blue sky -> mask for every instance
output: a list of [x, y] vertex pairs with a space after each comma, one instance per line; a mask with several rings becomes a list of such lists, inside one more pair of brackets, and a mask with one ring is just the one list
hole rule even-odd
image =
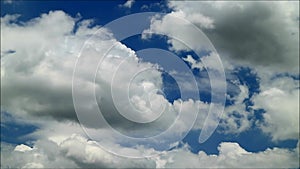
[[[263, 158], [272, 158], [278, 154], [283, 156], [279, 167], [297, 168], [297, 151], [299, 147], [299, 104], [295, 98], [299, 98], [299, 55], [299, 39], [295, 38], [299, 32], [299, 8], [294, 6], [296, 2], [287, 2], [282, 6], [275, 2], [227, 2], [223, 4], [208, 2], [199, 2], [137, 1], [126, 7], [126, 1], [11, 1], [1, 1], [1, 39], [3, 46], [1, 45], [1, 95], [1, 158], [3, 166], [50, 167], [62, 164], [63, 167], [154, 167], [158, 168], [165, 167], [202, 167], [203, 161], [199, 160], [200, 152], [204, 152], [207, 159], [224, 156], [225, 160], [215, 164], [207, 162], [206, 167], [246, 167], [260, 159], [254, 167], [274, 167], [279, 166]], [[158, 48], [176, 54], [193, 74], [198, 86], [200, 100], [191, 97], [192, 103], [180, 95], [180, 84], [167, 72], [156, 70], [156, 73], [148, 73], [142, 78], [153, 80], [150, 85], [160, 85], [164, 95], [157, 93], [152, 97], [159, 99], [161, 95], [172, 108], [176, 109], [177, 100], [183, 99], [185, 113], [193, 111], [195, 107], [187, 107], [200, 102], [202, 106], [199, 112], [207, 110], [211, 99], [211, 87], [207, 70], [201, 67], [202, 60], [214, 54], [210, 49], [200, 51], [200, 56], [196, 54], [197, 47], [203, 44], [202, 40], [195, 40], [191, 32], [179, 31], [185, 26], [166, 18], [170, 16], [182, 17], [201, 29], [215, 47], [223, 63], [227, 86], [225, 106], [219, 125], [206, 142], [200, 144], [198, 140], [205, 118], [200, 115], [196, 124], [182, 140], [178, 140], [178, 145], [168, 150], [166, 154], [158, 158], [137, 161], [130, 159], [122, 165], [123, 161], [111, 153], [108, 159], [95, 155], [94, 160], [89, 161], [88, 155], [79, 156], [68, 148], [81, 144], [88, 149], [93, 143], [89, 142], [93, 138], [88, 138], [81, 130], [74, 112], [72, 93], [68, 79], [72, 79], [72, 67], [77, 49], [91, 35], [89, 31], [102, 26], [123, 16], [141, 12], [155, 12], [166, 13], [164, 17], [154, 18], [148, 26], [155, 34], [145, 38], [141, 35], [132, 36], [123, 40], [112, 50], [117, 59], [133, 55], [129, 51], [137, 52], [149, 48]], [[128, 61], [129, 67], [120, 73], [120, 78], [125, 80], [134, 69], [141, 71], [141, 67], [152, 69], [147, 63], [176, 70], [178, 75], [186, 73], [183, 68], [168, 59], [154, 59], [164, 56], [157, 56], [148, 59], [143, 56], [133, 56], [142, 59], [142, 62]], [[106, 114], [114, 126], [127, 132], [132, 131], [142, 135], [150, 131], [141, 124], [138, 129], [127, 126], [116, 117]], [[101, 144], [107, 140], [111, 147], [121, 146], [120, 150], [130, 144], [125, 140], [112, 141], [115, 136], [103, 129], [103, 134], [100, 140], [96, 140]], [[194, 46], [182, 50], [182, 42], [172, 42], [171, 35], [185, 36]], [[105, 100], [103, 111], [113, 111], [110, 105], [110, 97], [104, 92], [98, 96]], [[103, 53], [109, 41], [101, 38], [94, 41]], [[44, 160], [62, 152], [69, 152], [62, 161], [52, 160]], [[199, 161], [188, 163], [180, 164], [181, 153], [187, 153], [186, 159]], [[102, 67], [110, 64], [117, 68], [117, 61], [104, 59]], [[44, 152], [42, 160], [38, 160], [31, 155], [35, 152]], [[33, 39], [14, 39], [13, 37], [27, 34]], [[102, 78], [99, 92], [108, 91]], [[134, 93], [141, 97], [139, 85], [145, 81], [136, 84]], [[236, 161], [235, 154], [241, 159], [250, 158], [243, 164]], [[50, 153], [46, 147], [55, 143], [56, 148]], [[112, 40], [117, 32], [104, 32]], [[152, 123], [158, 132], [165, 127]], [[3, 19], [16, 14], [21, 15], [16, 19]], [[90, 19], [94, 20], [84, 28], [84, 21]], [[12, 164], [15, 158], [23, 158], [18, 164]], [[253, 23], [245, 23], [249, 16], [253, 17]], [[276, 27], [285, 23], [288, 30]], [[116, 84], [116, 96], [119, 96], [118, 89], [120, 84]], [[130, 26], [123, 25], [117, 29], [126, 29]], [[26, 158], [17, 151], [29, 154]], [[150, 143], [142, 145], [146, 151]], [[43, 23], [53, 23], [49, 26], [43, 27]], [[63, 23], [55, 20], [61, 16]], [[91, 127], [94, 123], [81, 125]], [[40, 28], [44, 29], [46, 39]], [[137, 100], [133, 105], [142, 103]], [[118, 162], [111, 164], [110, 159]], [[218, 5], [222, 6], [222, 10], [218, 10]], [[80, 93], [84, 99], [86, 93]], [[163, 146], [165, 140], [159, 140]], [[280, 11], [276, 13], [272, 7]], [[135, 63], [143, 66], [135, 67]], [[108, 150], [114, 152], [114, 147]], [[112, 106], [119, 105], [113, 102]], [[213, 61], [207, 63], [217, 64]], [[83, 106], [87, 103], [81, 101]], [[248, 28], [251, 33], [246, 33]], [[68, 141], [70, 146], [66, 148]], [[264, 153], [270, 155], [265, 157]], [[84, 54], [84, 49], [80, 52]]]
[[[170, 11], [166, 6], [166, 2], [162, 1], [163, 2], [157, 1], [139, 1], [135, 2], [131, 9], [125, 8], [120, 8], [119, 5], [124, 3], [127, 1], [65, 1], [49, 1], [46, 3], [42, 3], [38, 1], [18, 1], [11, 4], [3, 3], [6, 1], [1, 1], [1, 16], [3, 16], [6, 14], [13, 14], [18, 13], [22, 14], [20, 19], [24, 21], [37, 17], [42, 13], [47, 12], [51, 10], [62, 10], [74, 17], [79, 14], [84, 18], [96, 18], [96, 24], [104, 25], [108, 23], [113, 20], [125, 15], [132, 13], [149, 11], [154, 12], [165, 12]], [[140, 9], [145, 5], [150, 7], [147, 9]]]

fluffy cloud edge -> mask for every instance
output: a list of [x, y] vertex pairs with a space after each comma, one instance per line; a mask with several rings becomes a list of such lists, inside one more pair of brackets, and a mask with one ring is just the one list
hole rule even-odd
[[[299, 142], [295, 149], [288, 150], [288, 149], [275, 148], [255, 153], [249, 152], [242, 148], [238, 143], [232, 142], [221, 142], [218, 148], [220, 154], [216, 155], [208, 155], [204, 152], [200, 151], [196, 154], [191, 153], [187, 145], [168, 151], [159, 152], [162, 154], [161, 155], [142, 159], [128, 159], [114, 155], [105, 151], [94, 142], [89, 140], [82, 136], [77, 134], [74, 134], [59, 141], [54, 139], [45, 139], [36, 141], [32, 147], [25, 145], [17, 145], [14, 149], [14, 146], [7, 144], [1, 144], [1, 167], [7, 168], [10, 167], [21, 167], [34, 166], [37, 168], [44, 168], [59, 166], [81, 168], [89, 167], [90, 168], [108, 167], [135, 168], [188, 168], [210, 167], [225, 168], [231, 167], [236, 168], [246, 168], [250, 167], [267, 168], [279, 167], [288, 168], [295, 168], [299, 167]], [[130, 152], [130, 149], [124, 149], [124, 151]], [[15, 159], [20, 159], [14, 163]]]

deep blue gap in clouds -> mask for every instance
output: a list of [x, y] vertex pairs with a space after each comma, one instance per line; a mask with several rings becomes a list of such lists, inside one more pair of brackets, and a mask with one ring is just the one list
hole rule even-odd
[[203, 151], [210, 155], [213, 154], [219, 154], [218, 147], [221, 142], [236, 142], [244, 149], [249, 152], [258, 152], [266, 150], [268, 148], [273, 148], [275, 147], [280, 148], [284, 148], [293, 149], [297, 146], [298, 140], [295, 140], [291, 139], [282, 141], [274, 142], [271, 139], [271, 137], [263, 133], [260, 129], [256, 128], [251, 128], [251, 129], [245, 132], [243, 132], [237, 135], [235, 134], [224, 134], [219, 132], [214, 132], [210, 138], [205, 142], [201, 144], [198, 141], [199, 135], [201, 131], [199, 130], [193, 130], [189, 132], [187, 136], [183, 139], [183, 143], [187, 143], [191, 148], [191, 152], [195, 153], [196, 155], [199, 151]]
[[256, 74], [256, 73], [253, 72], [251, 68], [247, 67], [238, 67], [240, 68], [236, 68], [234, 72], [236, 73], [234, 73], [238, 78], [239, 80], [242, 85], [246, 85], [248, 87], [249, 91], [249, 98], [250, 98], [254, 95], [252, 94], [258, 93], [260, 92], [259, 79]]
[[[52, 10], [61, 10], [73, 17], [77, 16], [79, 12], [83, 19], [95, 19], [97, 24], [104, 25], [117, 18], [134, 13], [151, 11], [152, 12], [170, 12], [167, 6], [166, 1], [154, 1], [148, 0], [136, 1], [130, 9], [128, 8], [121, 7], [118, 5], [125, 4], [126, 0], [119, 1], [111, 0], [103, 0], [99, 1], [91, 0], [87, 1], [81, 0], [67, 0], [63, 1], [51, 0], [44, 1], [32, 0], [26, 0], [22, 1], [15, 1], [11, 4], [7, 4], [1, 1], [1, 17], [7, 14], [21, 14], [20, 21], [27, 21], [33, 18], [38, 17], [43, 13], [47, 13]], [[145, 6], [149, 6], [146, 9]]]
[[[4, 142], [17, 145], [18, 144], [30, 144], [30, 143], [35, 140], [27, 138], [26, 135], [27, 135], [39, 129], [38, 128], [38, 127], [33, 125], [27, 124], [22, 124], [15, 121], [14, 117], [10, 114], [6, 112], [1, 111], [1, 142]], [[11, 119], [7, 121], [3, 121], [5, 117]]]

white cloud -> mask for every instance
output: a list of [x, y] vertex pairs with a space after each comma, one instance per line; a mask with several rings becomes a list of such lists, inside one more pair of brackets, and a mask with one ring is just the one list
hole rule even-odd
[[26, 145], [22, 144], [18, 145], [17, 145], [14, 150], [15, 151], [24, 152], [33, 150], [32, 149], [32, 148]]
[[293, 139], [299, 139], [299, 81], [293, 79], [289, 77], [280, 77], [267, 81], [262, 81], [262, 92], [258, 94], [253, 97], [254, 108], [258, 109], [263, 109], [266, 111], [263, 115], [265, 121], [257, 124], [260, 124], [263, 131], [271, 135], [272, 139], [276, 141], [278, 140]]
[[[42, 115], [46, 112], [50, 114], [58, 114], [58, 117], [71, 117], [72, 103], [65, 99], [72, 94], [67, 89], [71, 87], [71, 77], [73, 65], [75, 60], [74, 56], [68, 53], [70, 46], [65, 45], [66, 36], [71, 36], [71, 32], [76, 20], [61, 11], [55, 11], [48, 14], [44, 14], [39, 17], [22, 24], [14, 24], [18, 21], [16, 15], [11, 16], [7, 15], [1, 19], [1, 40], [3, 45], [1, 45], [1, 51], [12, 50], [17, 51], [11, 55], [7, 55], [1, 58], [1, 72], [4, 71], [6, 73], [1, 77], [2, 83], [1, 88], [3, 92], [1, 92], [1, 105], [3, 109], [18, 115], [23, 115], [27, 112]], [[83, 42], [82, 40], [77, 42], [80, 46]], [[59, 27], [53, 26], [61, 23]], [[21, 41], [16, 39], [27, 39]], [[55, 27], [52, 29], [47, 29], [51, 27]]]
[[[267, 168], [279, 167], [288, 168], [297, 168], [299, 165], [299, 155], [297, 152], [299, 147], [292, 150], [282, 149], [278, 148], [270, 149], [256, 153], [248, 152], [237, 143], [229, 142], [223, 142], [218, 146], [219, 155], [208, 155], [201, 150], [197, 155], [190, 152], [188, 147], [186, 146], [168, 151], [161, 152], [161, 155], [156, 157], [140, 159], [129, 159], [116, 156], [105, 151], [98, 146], [95, 141], [90, 141], [79, 135], [75, 134], [67, 137], [59, 143], [55, 143], [45, 138], [36, 142], [32, 151], [21, 152], [12, 151], [11, 145], [2, 145], [3, 149], [1, 149], [2, 160], [1, 167], [18, 167], [35, 166], [38, 168], [43, 167], [47, 168], [51, 167], [80, 167], [84, 168], [89, 167], [102, 167], [104, 168], [109, 167], [140, 168], [188, 168], [211, 167], [226, 168], [230, 167], [239, 168], [260, 167]], [[133, 150], [123, 148], [123, 151], [131, 152]], [[10, 163], [11, 161], [11, 160], [20, 159], [14, 163]], [[112, 145], [117, 147], [119, 145]]]
[[204, 68], [204, 66], [201, 62], [194, 59], [193, 59], [191, 55], [187, 55], [187, 57], [182, 59], [184, 60], [191, 64], [191, 67], [192, 69], [197, 68], [201, 70], [205, 69]]
[[276, 149], [268, 149], [262, 152], [254, 153], [248, 152], [241, 147], [237, 143], [226, 142], [219, 144], [219, 155], [208, 155], [201, 151], [196, 155], [184, 150], [184, 149], [175, 150], [164, 156], [167, 161], [166, 168], [178, 167], [176, 168], [212, 168], [210, 167], [217, 168], [270, 168], [285, 167], [289, 168], [298, 167], [299, 157], [297, 153], [297, 149], [290, 151], [289, 150], [274, 148]]
[[[1, 21], [1, 33], [3, 34], [1, 51], [13, 50], [17, 52], [1, 57], [1, 71], [5, 72], [1, 78], [1, 108], [11, 113], [15, 117], [49, 130], [53, 128], [50, 117], [60, 121], [68, 120], [77, 121], [72, 98], [72, 75], [75, 63], [80, 53], [80, 62], [77, 63], [78, 79], [75, 84], [79, 86], [78, 92], [79, 98], [77, 106], [84, 112], [79, 120], [85, 126], [94, 131], [109, 132], [109, 128], [103, 119], [99, 119], [97, 112], [98, 106], [92, 108], [91, 104], [94, 100], [94, 76], [96, 72], [96, 94], [102, 113], [114, 128], [124, 129], [123, 132], [140, 136], [146, 134], [157, 134], [167, 129], [173, 122], [180, 111], [182, 119], [178, 120], [174, 126], [165, 137], [167, 143], [168, 138], [173, 139], [179, 136], [183, 137], [192, 126], [198, 112], [198, 107], [201, 106], [201, 111], [206, 109], [208, 105], [196, 100], [189, 100], [185, 101], [177, 100], [171, 105], [163, 96], [154, 91], [162, 89], [162, 81], [161, 72], [157, 71], [157, 66], [149, 63], [140, 62], [134, 51], [112, 38], [112, 34], [104, 28], [95, 33], [99, 26], [88, 28], [92, 20], [85, 20], [78, 23], [77, 18], [73, 18], [62, 11], [52, 11], [25, 23], [17, 24], [17, 16], [6, 15]], [[147, 126], [136, 127], [122, 119], [113, 106], [115, 106], [122, 115], [130, 119], [147, 121], [159, 116], [160, 111], [165, 110], [159, 121]], [[98, 54], [104, 53], [112, 44], [116, 44], [105, 58]], [[112, 141], [126, 143], [126, 140], [110, 135]], [[200, 124], [204, 119], [207, 112], [200, 112], [198, 120]], [[68, 135], [73, 129], [64, 129], [68, 132], [55, 137], [63, 139], [63, 135]], [[47, 29], [60, 23], [59, 29]], [[75, 24], [79, 26], [76, 32], [72, 34]], [[84, 43], [86, 46], [85, 50], [79, 51]], [[27, 41], [17, 41], [20, 37]], [[98, 65], [100, 58], [103, 58], [102, 62]], [[98, 73], [94, 70], [99, 66]], [[91, 113], [88, 117], [85, 112]], [[202, 128], [199, 124], [196, 128]], [[94, 37], [90, 38], [94, 32]], [[143, 110], [148, 110], [145, 114]], [[96, 112], [95, 116], [91, 115]], [[141, 75], [135, 73], [143, 73]], [[127, 142], [129, 144], [136, 144]]]
[[130, 8], [131, 8], [135, 1], [136, 0], [128, 0], [122, 5], [120, 5], [121, 7]]
[[167, 14], [163, 16], [156, 16], [152, 18], [150, 28], [143, 32], [142, 37], [146, 39], [153, 34], [160, 34], [168, 36], [168, 42], [170, 45], [170, 49], [176, 51], [185, 50], [183, 51], [191, 50], [195, 50], [199, 51], [199, 52], [203, 50], [214, 51], [209, 41], [205, 35], [201, 31], [201, 30], [194, 27], [189, 19], [193, 21], [197, 21], [197, 23], [201, 23], [199, 27], [205, 27], [212, 28], [213, 26], [210, 19], [201, 15], [202, 14], [189, 15], [180, 11], [176, 11]]

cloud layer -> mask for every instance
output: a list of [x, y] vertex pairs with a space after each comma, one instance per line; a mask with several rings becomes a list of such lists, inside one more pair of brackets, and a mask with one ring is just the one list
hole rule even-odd
[[[216, 155], [207, 155], [205, 152], [201, 151], [197, 154], [192, 154], [187, 146], [169, 151], [165, 151], [159, 156], [146, 159], [139, 159], [129, 160], [126, 158], [116, 156], [103, 150], [96, 142], [88, 140], [85, 138], [77, 134], [72, 135], [61, 139], [54, 138], [53, 135], [51, 139], [46, 139], [45, 134], [42, 140], [39, 140], [31, 147], [24, 145], [20, 145], [13, 147], [10, 145], [2, 145], [1, 154], [2, 154], [1, 165], [3, 167], [34, 167], [38, 168], [61, 167], [81, 167], [85, 168], [88, 167], [93, 168], [97, 167], [108, 168], [122, 167], [127, 168], [179, 168], [183, 167], [188, 168], [210, 167], [225, 168], [234, 167], [232, 168], [242, 167], [267, 167], [265, 168], [282, 167], [293, 168], [298, 166], [299, 151], [299, 147], [292, 150], [281, 149], [277, 148], [271, 149], [256, 153], [246, 152], [238, 143], [226, 142], [221, 143], [218, 148], [220, 154]], [[131, 154], [134, 150], [120, 147], [123, 151]], [[113, 145], [111, 146], [119, 147], [118, 145]]]
[[[141, 61], [134, 51], [114, 39], [112, 33], [104, 28], [94, 34], [101, 26], [91, 26], [94, 20], [81, 20], [77, 17], [72, 17], [62, 11], [51, 11], [27, 22], [20, 22], [17, 15], [7, 15], [1, 18], [1, 109], [10, 113], [20, 121], [37, 125], [39, 129], [27, 136], [36, 139], [32, 144], [13, 145], [1, 143], [1, 167], [47, 168], [52, 167], [92, 167], [162, 168], [236, 167], [280, 167], [295, 168], [299, 167], [299, 142], [295, 149], [274, 148], [255, 153], [247, 151], [235, 142], [223, 142], [218, 146], [219, 154], [209, 155], [203, 151], [193, 154], [187, 144], [167, 151], [156, 145], [170, 146], [169, 137], [173, 142], [177, 136], [183, 136], [195, 119], [191, 112], [197, 112], [198, 116], [193, 129], [201, 130], [209, 108], [209, 104], [195, 99], [179, 99], [171, 103], [157, 90], [163, 89], [162, 73], [155, 64]], [[207, 47], [207, 41], [200, 41], [190, 32], [180, 30], [171, 25], [177, 24], [170, 17], [182, 17], [188, 20], [204, 31], [221, 54], [228, 78], [234, 85], [228, 85], [228, 95], [232, 94], [233, 105], [226, 106], [221, 125], [225, 132], [238, 134], [248, 130], [254, 125], [270, 136], [274, 142], [292, 139], [299, 140], [299, 80], [291, 76], [297, 74], [299, 67], [299, 14], [298, 2], [282, 2], [278, 3], [266, 2], [190, 2], [170, 1], [169, 6], [174, 10], [163, 18], [157, 17], [153, 18], [149, 29], [143, 32], [164, 33], [171, 36], [185, 37], [193, 51]], [[90, 139], [78, 123], [72, 99], [72, 77], [75, 64], [79, 56], [83, 59], [78, 65], [77, 80], [79, 100], [75, 100], [79, 109], [94, 113], [99, 107], [91, 107], [92, 99], [89, 94], [96, 92], [95, 96], [100, 108], [107, 121], [100, 121], [97, 115], [83, 116], [82, 125], [87, 129], [101, 134], [97, 141]], [[146, 137], [160, 133], [170, 126], [179, 112], [185, 115], [183, 121], [177, 120], [176, 130], [161, 140], [154, 140], [150, 146], [141, 141], [139, 145], [112, 134], [110, 128], [103, 124], [107, 122], [119, 132], [133, 136]], [[246, 66], [255, 71], [261, 90], [252, 94], [248, 85], [236, 82], [231, 73], [240, 66]], [[203, 62], [216, 68], [215, 60], [205, 57], [201, 61], [188, 56], [184, 60], [195, 70], [205, 71]], [[110, 147], [111, 152], [117, 151], [134, 157], [144, 153], [162, 155], [141, 159], [129, 159], [109, 153], [103, 145]], [[169, 38], [168, 42], [172, 51], [191, 50], [174, 39]], [[165, 115], [149, 125], [139, 125], [127, 119], [139, 121], [150, 121], [159, 115], [160, 110], [165, 110]], [[180, 77], [186, 91], [191, 85], [182, 72], [173, 71], [173, 75]], [[262, 119], [254, 118], [254, 110], [263, 109]], [[107, 56], [98, 64], [103, 54], [111, 45], [115, 45]], [[124, 4], [130, 8], [134, 1], [129, 1]], [[250, 99], [253, 105], [246, 105], [245, 99]], [[97, 37], [91, 39], [90, 43], [85, 43], [93, 35]], [[90, 72], [99, 65], [98, 72]], [[183, 143], [172, 142], [174, 147]], [[135, 72], [143, 72], [139, 77]], [[85, 45], [85, 50], [79, 50]], [[188, 120], [190, 124], [183, 123]], [[180, 26], [185, 26], [183, 21]], [[285, 75], [280, 76], [279, 72]], [[145, 33], [143, 38], [147, 38]]]

